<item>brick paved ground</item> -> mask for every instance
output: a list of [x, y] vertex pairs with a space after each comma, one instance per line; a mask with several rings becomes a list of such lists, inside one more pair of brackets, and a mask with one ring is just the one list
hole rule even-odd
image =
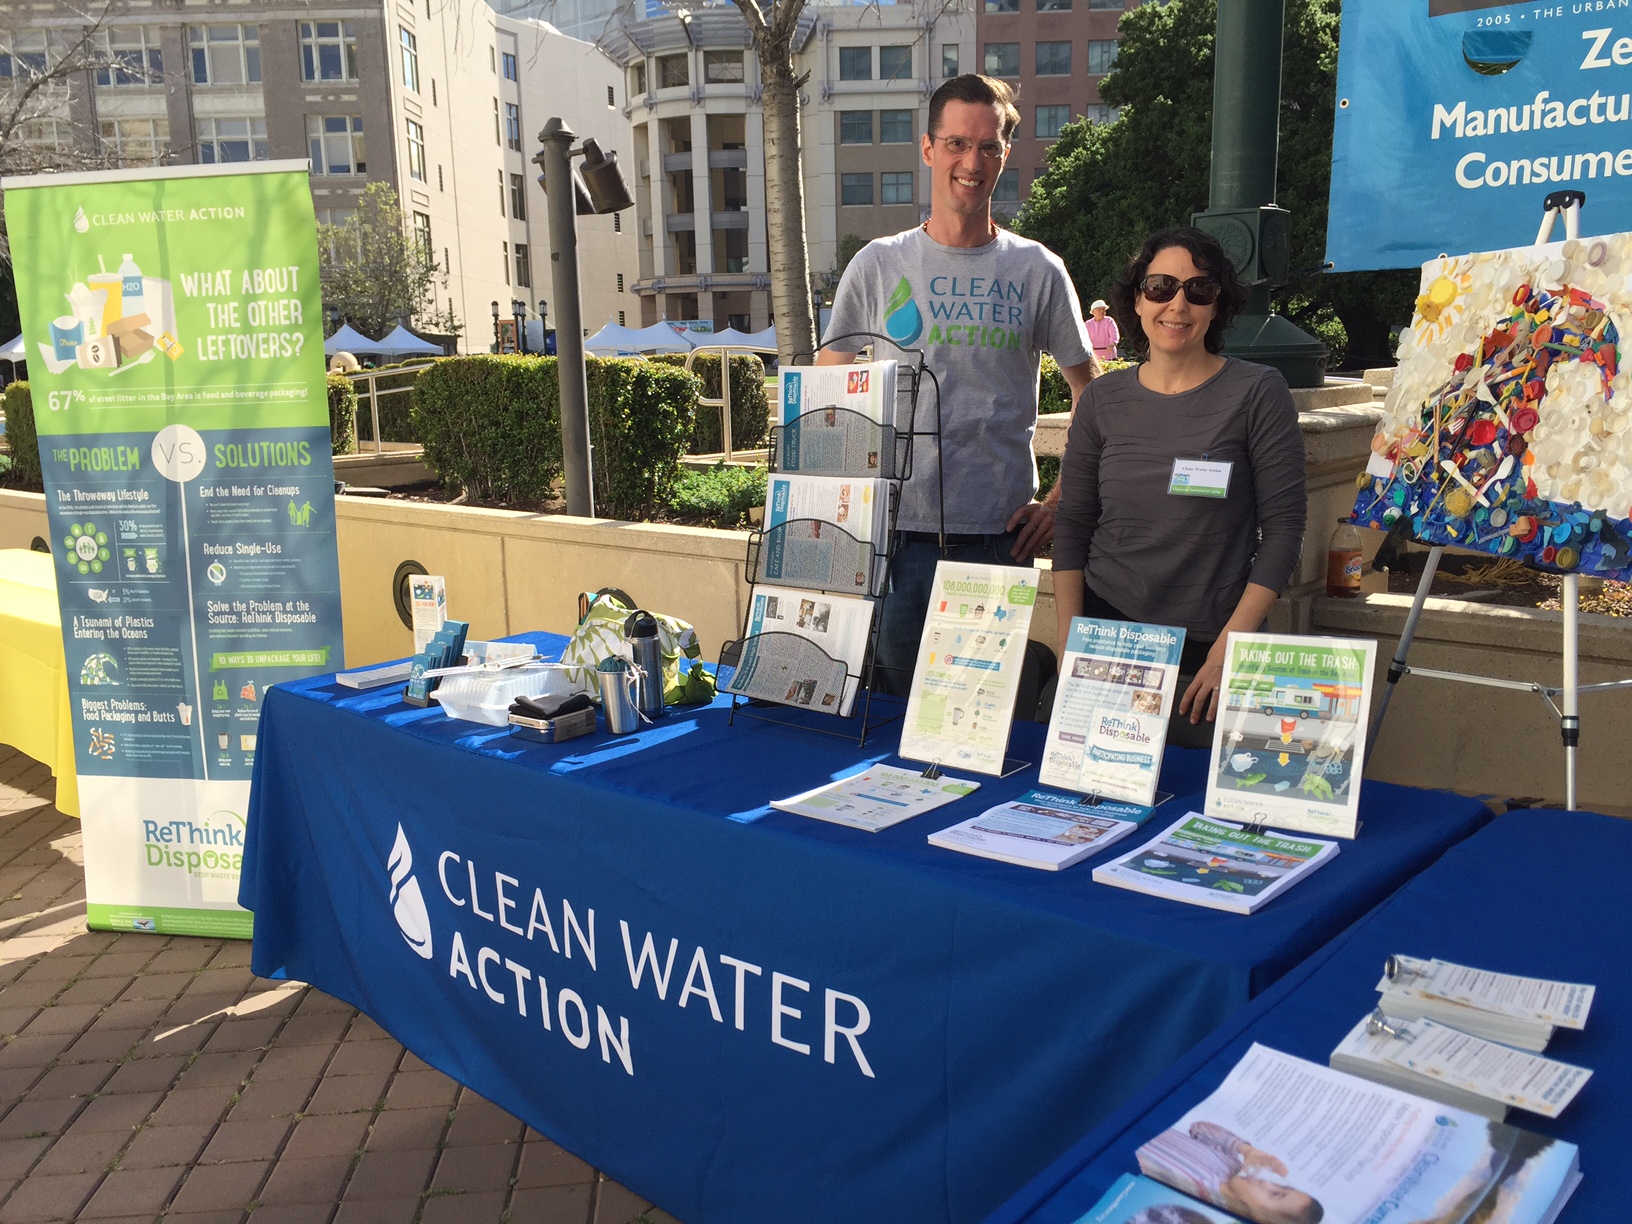
[[615, 1224], [676, 1222], [503, 1111], [420, 1061], [357, 1010], [313, 988], [256, 978], [250, 971], [247, 943], [86, 931], [80, 829], [53, 807], [54, 782], [43, 765], [0, 746], [0, 1224], [77, 1220], [129, 1224], [447, 1224]]

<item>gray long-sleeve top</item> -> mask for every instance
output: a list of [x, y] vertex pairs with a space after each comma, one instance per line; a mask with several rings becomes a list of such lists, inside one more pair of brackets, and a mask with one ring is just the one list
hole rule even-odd
[[[1282, 374], [1267, 367], [1228, 358], [1220, 372], [1190, 391], [1168, 396], [1143, 388], [1133, 367], [1103, 376], [1089, 384], [1076, 408], [1061, 469], [1062, 490], [1052, 551], [1055, 572], [1084, 570], [1088, 586], [1117, 609], [1138, 620], [1180, 627], [1199, 640], [1214, 641], [1230, 618], [1248, 581], [1282, 592], [1300, 556], [1306, 517], [1304, 448], [1296, 410]], [[1225, 498], [1169, 494], [1176, 459], [1232, 463]]]

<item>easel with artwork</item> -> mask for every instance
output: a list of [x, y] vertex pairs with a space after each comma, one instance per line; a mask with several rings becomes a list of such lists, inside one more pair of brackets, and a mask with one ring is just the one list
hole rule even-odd
[[[1632, 687], [1632, 679], [1581, 685], [1578, 674], [1579, 576], [1584, 573], [1625, 582], [1632, 574], [1632, 371], [1622, 370], [1619, 328], [1632, 314], [1632, 234], [1580, 239], [1581, 192], [1567, 189], [1546, 196], [1542, 223], [1533, 246], [1436, 259], [1425, 265], [1413, 325], [1400, 342], [1400, 361], [1355, 505], [1353, 522], [1388, 530], [1407, 517], [1413, 538], [1431, 547], [1367, 739], [1374, 746], [1396, 684], [1407, 674], [1538, 693], [1557, 715], [1565, 754], [1566, 808], [1575, 808], [1580, 694]], [[1483, 552], [1562, 576], [1562, 685], [1554, 686], [1416, 667], [1406, 662], [1420, 616], [1446, 546]], [[1565, 241], [1547, 245], [1558, 217], [1565, 220]]]

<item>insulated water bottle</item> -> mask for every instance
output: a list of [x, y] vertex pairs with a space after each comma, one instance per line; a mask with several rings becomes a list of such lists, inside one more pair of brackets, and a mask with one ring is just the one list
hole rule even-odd
[[650, 720], [662, 716], [664, 708], [664, 687], [663, 664], [657, 621], [649, 612], [637, 610], [626, 619], [624, 630], [635, 668], [639, 675], [636, 704], [641, 714]]

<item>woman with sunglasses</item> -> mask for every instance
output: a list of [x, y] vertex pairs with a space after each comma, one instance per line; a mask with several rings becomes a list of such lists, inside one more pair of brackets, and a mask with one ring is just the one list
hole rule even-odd
[[1246, 302], [1247, 291], [1216, 239], [1193, 227], [1178, 227], [1151, 234], [1110, 293], [1126, 344], [1145, 358], [1139, 365], [1090, 382], [1077, 405], [1063, 461], [1053, 558], [1059, 637], [1063, 647], [1073, 615], [1164, 624], [1185, 629], [1181, 693], [1170, 742], [1209, 742], [1208, 728], [1183, 735], [1180, 715], [1196, 725], [1216, 717], [1227, 633], [1257, 630], [1292, 575], [1300, 553], [1306, 517], [1304, 449], [1297, 413], [1284, 378], [1272, 368], [1221, 356], [1224, 332]]

